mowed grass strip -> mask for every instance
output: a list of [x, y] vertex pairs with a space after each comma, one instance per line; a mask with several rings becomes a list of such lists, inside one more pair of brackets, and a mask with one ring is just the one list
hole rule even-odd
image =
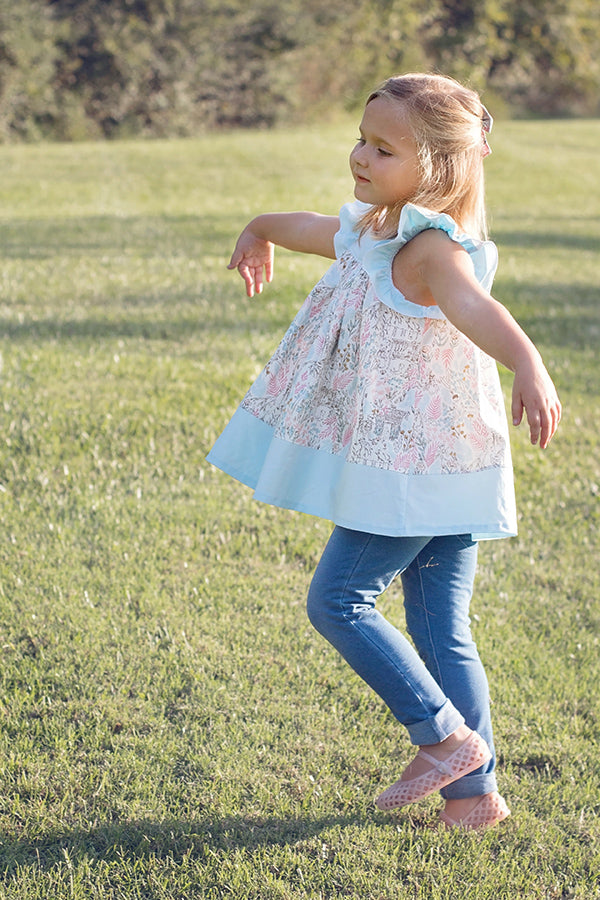
[[[391, 818], [373, 809], [373, 796], [399, 774], [412, 753], [407, 738], [383, 706], [308, 625], [304, 611], [305, 590], [331, 526], [324, 522], [255, 504], [248, 490], [207, 465], [203, 457], [328, 262], [280, 252], [274, 282], [259, 299], [246, 300], [240, 278], [224, 269], [237, 234], [249, 217], [265, 209], [313, 208], [330, 214], [352, 197], [346, 162], [357, 124], [341, 120], [323, 129], [225, 134], [189, 141], [3, 147], [0, 197], [1, 276], [0, 541], [0, 894], [8, 900], [82, 898], [234, 898], [263, 900], [432, 898], [581, 900], [600, 896], [599, 507], [600, 478], [598, 345], [600, 330], [599, 122], [497, 122], [487, 169], [492, 232], [501, 252], [495, 292], [536, 340], [559, 387], [566, 413], [560, 432], [546, 453], [529, 447], [524, 427], [512, 433], [520, 515], [520, 537], [483, 545], [472, 621], [492, 685], [501, 788], [514, 812], [504, 827], [480, 837], [438, 831], [436, 797]], [[401, 591], [394, 586], [381, 601], [387, 614], [402, 623]], [[508, 400], [511, 378], [502, 372]]]

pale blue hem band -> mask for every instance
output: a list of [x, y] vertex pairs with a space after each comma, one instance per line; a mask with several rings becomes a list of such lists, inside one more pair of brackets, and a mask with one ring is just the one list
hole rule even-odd
[[517, 532], [512, 469], [508, 467], [461, 474], [411, 475], [349, 462], [342, 457], [288, 442], [275, 436], [272, 428], [240, 406], [207, 456], [209, 462], [253, 489], [255, 499], [276, 506], [311, 514], [350, 529], [388, 536], [439, 536], [449, 534], [471, 534], [474, 541], [515, 536]]

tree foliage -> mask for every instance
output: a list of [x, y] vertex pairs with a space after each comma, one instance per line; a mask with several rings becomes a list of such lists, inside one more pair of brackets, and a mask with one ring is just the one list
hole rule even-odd
[[598, 115], [598, 89], [600, 82], [600, 22], [598, 18], [596, 0], [510, 0], [485, 0], [475, 3], [464, 0], [444, 0], [430, 17], [422, 36], [427, 55], [442, 71], [450, 70], [458, 78], [476, 78], [480, 86], [485, 85], [504, 97], [516, 112], [533, 112], [543, 115]]
[[600, 27], [593, 0], [435, 0], [302, 0], [151, 0], [0, 0], [0, 140], [48, 138], [70, 139], [138, 135], [185, 135], [223, 126], [265, 126], [327, 114], [335, 108], [356, 106], [375, 83], [393, 72], [420, 69], [442, 71], [494, 93], [515, 113], [551, 115], [597, 115], [600, 78]]

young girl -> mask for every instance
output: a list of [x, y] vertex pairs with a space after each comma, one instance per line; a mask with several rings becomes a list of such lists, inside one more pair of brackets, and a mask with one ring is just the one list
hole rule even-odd
[[[349, 157], [357, 201], [343, 207], [338, 217], [306, 212], [265, 214], [251, 221], [238, 240], [228, 268], [238, 268], [250, 297], [273, 277], [273, 244], [337, 260], [309, 295], [282, 342], [209, 454], [208, 460], [255, 489], [256, 499], [330, 519], [336, 525], [313, 578], [308, 597], [309, 619], [388, 705], [420, 750], [399, 779], [376, 799], [383, 810], [405, 806], [441, 789], [446, 804], [439, 817], [449, 827], [476, 828], [496, 824], [510, 813], [497, 789], [487, 681], [469, 626], [469, 608], [476, 566], [477, 540], [515, 535], [516, 521], [508, 432], [495, 359], [513, 371], [512, 418], [516, 426], [526, 412], [532, 442], [546, 448], [562, 415], [557, 393], [537, 350], [505, 308], [489, 294], [497, 262], [496, 246], [486, 240], [482, 169], [492, 120], [474, 92], [443, 76], [413, 74], [389, 79], [367, 99], [357, 144]], [[376, 609], [377, 597], [400, 575], [410, 642]]]

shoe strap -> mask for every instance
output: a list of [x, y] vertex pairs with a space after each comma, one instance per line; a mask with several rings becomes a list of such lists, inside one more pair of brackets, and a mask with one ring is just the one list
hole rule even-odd
[[437, 759], [428, 753], [421, 749], [420, 749], [416, 755], [426, 760], [436, 769], [442, 773], [450, 775], [454, 773], [453, 767], [447, 765], [444, 761]]

